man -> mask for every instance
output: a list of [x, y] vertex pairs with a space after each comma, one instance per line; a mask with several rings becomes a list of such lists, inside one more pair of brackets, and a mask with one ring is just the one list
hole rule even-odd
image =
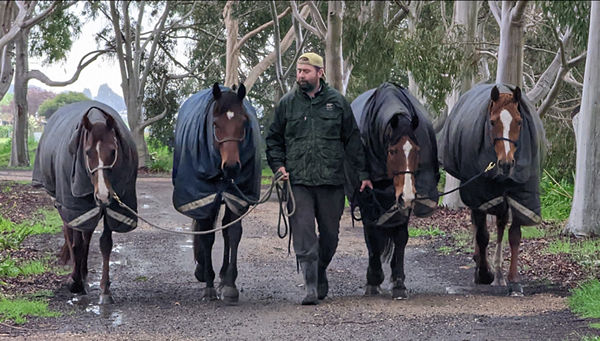
[[[268, 163], [274, 172], [280, 171], [291, 183], [296, 203], [296, 210], [294, 215], [290, 217], [290, 223], [294, 249], [305, 280], [306, 296], [302, 301], [302, 305], [314, 305], [327, 296], [328, 286], [326, 271], [338, 245], [339, 222], [344, 209], [344, 179], [343, 162], [346, 157], [351, 165], [360, 171], [361, 191], [366, 187], [372, 187], [366, 166], [364, 152], [359, 133], [350, 106], [343, 96], [324, 81], [323, 58], [314, 53], [305, 53], [299, 57], [297, 64], [297, 85], [280, 100], [275, 110], [275, 115], [266, 138]], [[315, 218], [318, 226], [319, 236], [315, 233]]]

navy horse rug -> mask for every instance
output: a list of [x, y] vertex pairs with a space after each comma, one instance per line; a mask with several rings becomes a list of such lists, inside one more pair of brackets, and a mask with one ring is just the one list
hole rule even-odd
[[[260, 193], [260, 175], [261, 170], [259, 150], [260, 142], [260, 132], [255, 110], [248, 100], [244, 99], [243, 104], [248, 120], [245, 127], [243, 139], [239, 142], [239, 154], [241, 166], [241, 170], [234, 179], [227, 180], [221, 168], [222, 159], [215, 141], [214, 120], [213, 113], [215, 104], [212, 89], [205, 89], [191, 96], [180, 108], [177, 119], [175, 133], [175, 145], [172, 178], [174, 187], [173, 198], [174, 207], [181, 213], [194, 219], [215, 219], [222, 201], [233, 212], [238, 215], [243, 214], [253, 202], [258, 200]], [[228, 87], [219, 86], [222, 92], [232, 91]]]
[[[515, 141], [504, 139], [509, 143], [513, 143], [516, 147], [514, 162], [509, 173], [499, 171], [498, 166], [460, 189], [461, 198], [467, 206], [492, 214], [501, 209], [507, 204], [512, 208], [512, 212], [518, 214], [524, 225], [532, 225], [541, 223], [541, 209], [539, 197], [539, 184], [545, 137], [543, 126], [538, 114], [524, 94], [518, 100], [518, 110], [522, 118], [519, 136]], [[495, 84], [478, 84], [462, 96], [453, 108], [448, 118], [440, 140], [440, 149], [443, 166], [448, 173], [464, 182], [478, 175], [492, 162], [497, 162], [497, 155], [494, 148], [495, 140], [491, 134], [492, 126], [490, 119], [490, 94]], [[510, 94], [516, 88], [512, 86], [499, 84], [497, 86], [500, 94]]]
[[114, 123], [116, 150], [113, 165], [102, 167], [111, 170], [106, 173], [111, 186], [111, 191], [119, 196], [121, 200], [133, 210], [137, 209], [136, 191], [135, 187], [137, 175], [138, 158], [135, 144], [129, 130], [117, 112], [106, 104], [95, 101], [84, 101], [67, 105], [57, 110], [48, 121], [37, 150], [32, 179], [33, 186], [43, 186], [50, 195], [55, 198], [55, 205], [63, 219], [69, 227], [83, 231], [94, 231], [100, 218], [106, 214], [105, 227], [116, 232], [127, 232], [137, 228], [137, 217], [114, 201], [107, 205], [98, 205], [94, 195], [94, 186], [91, 179], [93, 171], [90, 170], [86, 147], [86, 143], [88, 132], [83, 125], [84, 115], [92, 124], [106, 122], [108, 115], [112, 117]]
[[439, 173], [436, 138], [428, 113], [421, 103], [404, 88], [395, 84], [384, 83], [376, 89], [372, 89], [360, 95], [352, 102], [351, 107], [360, 132], [365, 151], [371, 179], [374, 185], [374, 198], [357, 191], [357, 177], [349, 167], [345, 168], [347, 180], [346, 193], [353, 207], [359, 205], [363, 224], [384, 227], [398, 226], [408, 221], [411, 210], [398, 204], [395, 194], [394, 186], [387, 163], [390, 142], [389, 135], [394, 133], [390, 127], [392, 121], [412, 122], [414, 131], [410, 132], [419, 148], [417, 169], [414, 173], [416, 194], [413, 204], [412, 211], [417, 217], [423, 217], [431, 215], [437, 207], [438, 194], [437, 185], [439, 178]]

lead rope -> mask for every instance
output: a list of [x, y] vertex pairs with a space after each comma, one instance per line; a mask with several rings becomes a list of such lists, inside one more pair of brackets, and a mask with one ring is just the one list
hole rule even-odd
[[[295, 207], [296, 209], [295, 201], [289, 180], [282, 180], [282, 174], [277, 173], [272, 177], [272, 181], [269, 188], [262, 197], [257, 201], [250, 200], [244, 195], [236, 184], [232, 181], [233, 186], [251, 206], [246, 212], [236, 219], [222, 226], [205, 231], [178, 231], [162, 227], [150, 222], [139, 215], [136, 211], [132, 209], [120, 199], [116, 192], [112, 193], [113, 198], [117, 201], [119, 205], [127, 210], [141, 220], [150, 226], [163, 231], [175, 234], [192, 235], [202, 235], [217, 232], [223, 230], [240, 221], [245, 217], [259, 205], [266, 202], [270, 197], [275, 186], [284, 186], [279, 183], [286, 182], [288, 193], [288, 197], [292, 203], [292, 210], [290, 211], [284, 212], [280, 203], [280, 214], [282, 214], [288, 218], [295, 213]], [[278, 234], [280, 238], [284, 238], [285, 234], [281, 237], [278, 225]], [[287, 232], [287, 224], [286, 226], [286, 234]], [[288, 246], [288, 253], [289, 251], [289, 244]]]

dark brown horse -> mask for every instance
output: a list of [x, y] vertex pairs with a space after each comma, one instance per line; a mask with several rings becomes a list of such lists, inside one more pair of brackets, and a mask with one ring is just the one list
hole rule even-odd
[[[522, 288], [518, 271], [518, 259], [522, 225], [532, 225], [541, 223], [539, 196], [539, 180], [541, 149], [543, 138], [543, 128], [536, 112], [522, 94], [518, 87], [485, 84], [477, 86], [463, 95], [453, 109], [446, 123], [443, 134], [444, 166], [449, 173], [463, 181], [468, 179], [485, 168], [485, 163], [496, 162], [496, 170], [479, 178], [460, 190], [462, 200], [471, 208], [473, 225], [475, 230], [475, 247], [474, 258], [476, 265], [474, 280], [477, 284], [507, 285], [502, 273], [502, 241], [506, 224], [512, 216], [508, 234], [511, 256], [508, 274], [509, 292], [514, 295], [522, 295]], [[487, 256], [487, 248], [489, 241], [489, 235], [486, 224], [486, 214], [496, 215], [497, 243], [494, 259], [494, 273], [490, 268]]]
[[[223, 91], [216, 82], [210, 93], [205, 90], [193, 96], [181, 107], [176, 128], [176, 136], [173, 177], [174, 187], [173, 202], [177, 210], [193, 218], [193, 231], [207, 231], [214, 227], [221, 205], [225, 205], [222, 225], [229, 224], [240, 217], [258, 197], [260, 184], [260, 159], [257, 155], [258, 137], [258, 125], [253, 108], [245, 100], [246, 90], [243, 84], [235, 91]], [[223, 263], [219, 273], [220, 279], [219, 294], [214, 285], [215, 274], [212, 262], [212, 249], [215, 238], [215, 232], [194, 236], [194, 258], [196, 262], [195, 276], [198, 281], [207, 283], [202, 296], [206, 299], [216, 299], [218, 294], [226, 303], [235, 304], [239, 298], [239, 292], [235, 284], [237, 276], [237, 254], [242, 232], [242, 221], [238, 221], [222, 231], [224, 242]], [[190, 150], [200, 150], [200, 153], [190, 153]]]
[[109, 260], [113, 244], [112, 231], [126, 232], [136, 228], [137, 218], [124, 210], [112, 199], [115, 193], [133, 209], [136, 210], [135, 184], [137, 169], [137, 151], [128, 130], [116, 112], [107, 106], [97, 102], [89, 101], [68, 105], [56, 111], [48, 122], [38, 147], [33, 176], [34, 184], [42, 185], [56, 200], [55, 204], [63, 220], [63, 230], [65, 241], [60, 257], [63, 263], [73, 262], [73, 270], [69, 278], [68, 287], [72, 293], [87, 294], [88, 259], [89, 247], [95, 227], [100, 219], [104, 218], [104, 227], [100, 240], [100, 247], [103, 259], [102, 274], [100, 285], [100, 304], [113, 303], [110, 291]]
[[[370, 174], [374, 188], [371, 194], [368, 190], [350, 197], [353, 205], [356, 199], [360, 208], [369, 260], [365, 295], [377, 295], [384, 280], [382, 261], [389, 260], [391, 268], [392, 299], [403, 299], [408, 297], [405, 281], [404, 262], [405, 250], [408, 239], [408, 224], [410, 215], [425, 216], [431, 214], [437, 205], [437, 183], [439, 179], [436, 141], [432, 125], [424, 108], [407, 90], [394, 84], [384, 83], [375, 90], [371, 90], [359, 96], [351, 105], [360, 130], [370, 168]], [[347, 178], [353, 178], [351, 170], [346, 169]]]

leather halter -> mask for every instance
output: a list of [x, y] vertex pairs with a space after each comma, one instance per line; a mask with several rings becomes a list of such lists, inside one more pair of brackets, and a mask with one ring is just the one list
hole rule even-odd
[[518, 141], [512, 140], [508, 138], [502, 137], [497, 137], [493, 139], [493, 143], [495, 144], [496, 142], [500, 140], [501, 141], [507, 141], [515, 145], [515, 147], [518, 147]]
[[217, 142], [217, 144], [219, 144], [230, 141], [239, 142], [240, 142], [244, 141], [246, 134], [246, 129], [244, 128], [243, 132], [241, 137], [226, 137], [222, 139], [220, 139], [217, 137], [215, 129], [213, 127], [213, 134], [215, 142]]

